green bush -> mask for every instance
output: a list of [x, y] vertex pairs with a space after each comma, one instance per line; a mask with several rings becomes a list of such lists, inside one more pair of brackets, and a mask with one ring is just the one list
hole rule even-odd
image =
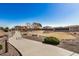
[[2, 49], [2, 45], [0, 45], [0, 51]]
[[44, 43], [55, 45], [58, 45], [60, 42], [58, 38], [54, 37], [46, 37], [43, 42]]

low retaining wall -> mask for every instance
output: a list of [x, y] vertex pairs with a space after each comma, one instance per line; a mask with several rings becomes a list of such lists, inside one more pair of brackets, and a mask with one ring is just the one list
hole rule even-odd
[[2, 47], [1, 51], [0, 49], [0, 54], [7, 52], [8, 48], [7, 43], [7, 37], [2, 37], [4, 38], [0, 38], [0, 44]]

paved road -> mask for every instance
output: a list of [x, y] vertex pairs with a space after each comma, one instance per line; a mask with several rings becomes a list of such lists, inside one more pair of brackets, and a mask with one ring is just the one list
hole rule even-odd
[[22, 38], [21, 33], [18, 31], [16, 31], [14, 35], [14, 36], [9, 39], [9, 43], [10, 43], [20, 51], [23, 56], [70, 56], [68, 55], [72, 56], [73, 55], [78, 56], [78, 54], [74, 53], [69, 51], [55, 46], [44, 44], [43, 43], [31, 40]]

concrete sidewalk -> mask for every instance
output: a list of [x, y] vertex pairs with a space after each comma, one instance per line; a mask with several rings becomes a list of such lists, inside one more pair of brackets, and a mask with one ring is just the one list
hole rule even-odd
[[[43, 44], [43, 43], [31, 40], [22, 38], [21, 33], [17, 31], [16, 31], [14, 35], [14, 36], [9, 39], [9, 43], [10, 43], [20, 51], [23, 56], [74, 56], [72, 55], [77, 56], [79, 56], [78, 54], [72, 52], [58, 47], [51, 45]], [[17, 39], [16, 40], [16, 38], [17, 38]]]

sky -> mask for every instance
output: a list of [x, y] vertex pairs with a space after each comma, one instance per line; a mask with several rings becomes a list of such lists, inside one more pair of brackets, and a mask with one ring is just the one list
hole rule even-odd
[[61, 26], [76, 25], [79, 25], [79, 4], [75, 3], [77, 4], [73, 3], [75, 4], [69, 3], [71, 4], [65, 3], [61, 4], [63, 3], [0, 3], [0, 26], [5, 26], [3, 27], [7, 26], [11, 27], [17, 25], [25, 25], [27, 23], [37, 22], [42, 24], [44, 26], [54, 26], [52, 27]]

